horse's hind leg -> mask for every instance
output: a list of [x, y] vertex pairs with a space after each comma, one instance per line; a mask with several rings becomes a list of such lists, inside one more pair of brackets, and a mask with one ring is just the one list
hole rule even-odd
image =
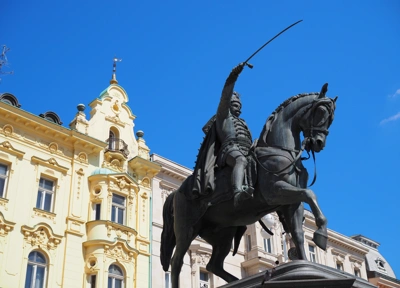
[[[176, 246], [174, 254], [171, 261], [171, 282], [172, 288], [179, 288], [179, 276], [183, 263], [183, 259], [190, 246], [191, 242], [193, 241], [196, 236], [190, 235], [189, 234], [182, 231], [182, 233], [178, 235], [177, 236]], [[181, 235], [184, 234], [186, 235]]]
[[225, 228], [214, 234], [209, 236], [206, 240], [212, 245], [212, 255], [209, 262], [206, 267], [208, 271], [218, 276], [224, 280], [229, 283], [230, 282], [238, 280], [236, 277], [224, 270], [223, 265], [225, 259], [231, 249], [232, 241], [236, 232], [237, 228], [235, 227], [228, 227], [230, 228]]

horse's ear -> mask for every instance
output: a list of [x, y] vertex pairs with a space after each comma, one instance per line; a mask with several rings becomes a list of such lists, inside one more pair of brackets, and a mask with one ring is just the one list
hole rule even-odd
[[336, 96], [333, 100], [335, 103], [338, 98], [338, 96]]
[[326, 83], [322, 86], [321, 91], [318, 98], [324, 98], [326, 93], [328, 90], [328, 83]]

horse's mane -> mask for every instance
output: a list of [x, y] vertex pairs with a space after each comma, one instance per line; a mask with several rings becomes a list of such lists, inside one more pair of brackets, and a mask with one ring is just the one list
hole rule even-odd
[[264, 134], [268, 133], [272, 126], [272, 124], [281, 111], [282, 112], [285, 107], [297, 100], [300, 99], [304, 98], [306, 96], [319, 96], [320, 92], [313, 92], [309, 93], [303, 93], [292, 96], [281, 103], [271, 114], [267, 120], [262, 131], [260, 135], [260, 140], [265, 142], [266, 140], [266, 135], [263, 137]]

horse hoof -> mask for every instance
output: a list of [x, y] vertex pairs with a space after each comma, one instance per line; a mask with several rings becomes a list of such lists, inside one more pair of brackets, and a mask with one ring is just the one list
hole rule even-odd
[[325, 231], [321, 231], [321, 229], [319, 229], [314, 232], [313, 241], [317, 246], [325, 251], [327, 246], [327, 232]]

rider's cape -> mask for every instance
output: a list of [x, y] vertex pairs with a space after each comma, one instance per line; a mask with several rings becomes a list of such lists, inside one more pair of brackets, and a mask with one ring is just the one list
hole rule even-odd
[[221, 144], [217, 137], [216, 124], [216, 115], [214, 115], [207, 123], [203, 128], [203, 130], [206, 135], [200, 148], [197, 157], [197, 159], [193, 174], [186, 181], [186, 185], [190, 185], [189, 189], [184, 189], [185, 192], [192, 195], [186, 195], [190, 199], [197, 198], [203, 196], [212, 195], [215, 189], [215, 172], [217, 159]]

